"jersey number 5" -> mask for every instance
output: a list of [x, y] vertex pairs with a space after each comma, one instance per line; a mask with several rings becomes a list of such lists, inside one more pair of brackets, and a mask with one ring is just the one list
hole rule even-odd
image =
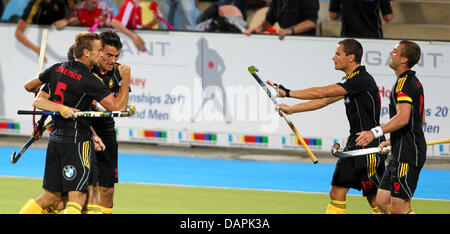
[[[59, 104], [63, 104], [64, 102], [64, 95], [63, 91], [65, 91], [67, 87], [67, 84], [60, 82], [58, 82], [57, 85], [55, 92], [55, 97], [54, 102]], [[56, 101], [56, 96], [60, 96], [59, 101], [57, 99]]]

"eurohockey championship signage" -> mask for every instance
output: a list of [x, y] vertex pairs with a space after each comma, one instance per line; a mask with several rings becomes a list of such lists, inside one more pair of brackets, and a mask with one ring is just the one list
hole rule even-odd
[[[136, 112], [132, 117], [116, 118], [116, 133], [120, 142], [138, 142], [168, 145], [194, 145], [304, 151], [303, 147], [286, 123], [275, 110], [275, 106], [248, 72], [248, 66], [256, 66], [259, 70], [258, 75], [263, 79], [280, 83], [291, 89], [301, 89], [338, 83], [345, 74], [335, 70], [332, 60], [339, 38], [307, 37], [288, 37], [281, 41], [276, 36], [264, 35], [217, 34], [194, 32], [137, 31], [146, 43], [147, 52], [139, 52], [129, 38], [121, 34], [123, 45], [119, 62], [131, 66], [131, 90], [128, 100], [136, 106]], [[30, 136], [32, 129], [32, 121], [30, 116], [17, 115], [17, 110], [32, 109], [34, 94], [26, 92], [23, 87], [25, 82], [37, 74], [38, 56], [16, 40], [14, 34], [16, 24], [0, 24], [2, 50], [0, 57], [0, 134]], [[417, 41], [422, 48], [422, 58], [414, 68], [425, 89], [425, 106], [426, 122], [423, 128], [427, 140], [436, 140], [450, 137], [449, 104], [450, 94], [445, 87], [450, 87], [450, 42]], [[319, 110], [288, 115], [312, 151], [329, 152], [334, 143], [344, 144], [349, 131], [343, 100]], [[397, 44], [397, 40], [361, 40], [364, 50], [362, 63], [377, 82], [382, 103], [381, 123], [389, 121], [389, 96], [396, 77], [388, 65], [390, 51]], [[69, 27], [59, 31], [52, 29], [48, 33], [46, 54], [48, 62], [44, 65], [44, 69], [58, 62], [65, 61], [68, 48], [72, 44], [76, 34], [87, 29], [76, 27]], [[449, 144], [428, 146], [427, 155], [450, 157]], [[30, 26], [25, 34], [34, 44], [39, 44], [43, 28]], [[292, 105], [303, 101], [294, 99], [278, 98], [278, 102]]]

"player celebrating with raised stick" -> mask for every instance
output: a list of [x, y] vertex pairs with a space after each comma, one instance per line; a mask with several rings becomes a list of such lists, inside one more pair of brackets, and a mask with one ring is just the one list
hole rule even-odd
[[68, 200], [64, 213], [80, 214], [86, 200], [87, 182], [90, 172], [91, 153], [93, 149], [90, 130], [91, 120], [87, 118], [76, 118], [75, 110], [85, 111], [90, 109], [93, 100], [97, 101], [109, 111], [126, 110], [127, 100], [126, 95], [129, 89], [129, 68], [122, 69], [121, 74], [123, 80], [121, 89], [115, 97], [102, 81], [93, 75], [90, 70], [93, 65], [98, 64], [98, 59], [102, 52], [101, 40], [98, 34], [84, 32], [77, 35], [74, 46], [74, 53], [75, 61], [54, 64], [36, 78], [32, 79], [25, 84], [25, 90], [32, 92], [38, 89], [44, 83], [48, 83], [50, 94], [41, 91], [33, 104], [36, 108], [52, 111], [59, 111], [62, 116], [52, 116], [53, 124], [47, 149], [46, 163], [43, 183], [44, 193], [36, 199], [31, 199], [25, 204], [19, 213], [40, 213], [60, 199], [62, 193], [68, 193]]
[[[310, 101], [290, 106], [282, 103], [278, 108], [288, 114], [300, 112], [310, 111], [322, 108], [339, 100], [344, 99], [347, 117], [350, 125], [350, 133], [345, 150], [361, 149], [356, 144], [356, 133], [361, 131], [368, 130], [379, 125], [380, 111], [380, 101], [377, 84], [370, 74], [366, 71], [365, 67], [360, 64], [363, 53], [363, 49], [360, 43], [353, 39], [347, 39], [339, 42], [333, 60], [335, 65], [335, 69], [345, 72], [346, 76], [338, 83], [322, 87], [317, 87], [301, 90], [290, 90], [281, 85], [277, 85], [269, 81], [266, 82], [279, 90], [279, 96], [308, 100]], [[349, 189], [352, 188], [359, 190], [363, 189], [362, 195], [366, 197], [375, 214], [380, 211], [375, 204], [375, 197], [382, 173], [384, 172], [385, 165], [384, 163], [386, 156], [375, 154], [370, 154], [357, 157], [347, 158], [340, 158], [337, 163], [332, 180], [330, 194], [330, 202], [325, 213], [332, 214], [346, 214], [346, 196]], [[377, 139], [370, 143], [370, 146], [376, 146], [380, 144], [383, 139]]]
[[377, 126], [368, 131], [359, 132], [356, 141], [358, 146], [366, 146], [370, 142], [381, 137], [386, 133], [390, 133], [390, 139], [381, 143], [380, 148], [391, 145], [392, 158], [389, 163], [376, 197], [378, 207], [386, 213], [404, 214], [409, 213], [414, 213], [410, 206], [411, 200], [416, 188], [420, 172], [426, 160], [426, 143], [422, 127], [425, 122], [424, 107], [424, 97], [423, 86], [411, 69], [420, 60], [421, 52], [420, 47], [416, 43], [406, 40], [402, 40], [390, 53], [390, 58], [389, 65], [395, 72], [397, 79], [392, 89], [389, 106], [390, 112], [390, 120], [385, 124], [381, 126]]

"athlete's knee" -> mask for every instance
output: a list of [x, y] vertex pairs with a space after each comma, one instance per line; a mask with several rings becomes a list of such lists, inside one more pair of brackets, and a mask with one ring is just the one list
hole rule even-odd
[[74, 202], [82, 206], [84, 205], [87, 199], [87, 195], [86, 192], [78, 191], [70, 191], [68, 194], [68, 202]]
[[391, 201], [391, 210], [392, 214], [406, 214], [411, 210], [410, 207], [410, 200], [406, 200], [401, 198], [392, 198]]
[[348, 188], [337, 186], [332, 186], [330, 190], [330, 198], [334, 200], [345, 201], [346, 199], [346, 195], [348, 191]]
[[114, 187], [107, 187], [99, 186], [99, 188], [100, 196], [104, 196], [109, 197], [113, 196], [114, 192]]
[[44, 190], [44, 193], [35, 199], [36, 203], [41, 207], [44, 209], [56, 204], [61, 201], [61, 193], [57, 192], [53, 192], [48, 190]]

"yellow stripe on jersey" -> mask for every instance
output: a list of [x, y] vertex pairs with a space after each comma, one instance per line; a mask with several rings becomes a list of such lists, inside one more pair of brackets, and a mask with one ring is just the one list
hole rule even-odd
[[403, 92], [399, 92], [397, 95], [397, 102], [400, 101], [407, 101], [412, 103], [413, 102], [411, 98], [405, 93]]
[[345, 76], [343, 79], [346, 80], [353, 78], [355, 75], [359, 74], [360, 71], [356, 71], [356, 72], [351, 73]]
[[401, 163], [401, 167], [399, 175], [399, 179], [400, 178], [404, 177], [407, 173], [408, 168], [408, 164], [406, 163]]
[[89, 141], [85, 141], [84, 143], [83, 141], [82, 152], [82, 157], [84, 166], [87, 166], [85, 167], [90, 168], [89, 157], [90, 146], [90, 142]]
[[399, 97], [398, 96], [397, 101], [405, 101], [412, 102], [412, 99], [409, 97]]
[[406, 74], [405, 76], [399, 79], [397, 83], [396, 92], [397, 93], [401, 92], [403, 88], [405, 82], [408, 76]]
[[26, 21], [27, 23], [31, 23], [31, 22], [33, 18], [37, 12], [39, 8], [39, 6], [42, 1], [43, 0], [37, 0], [33, 5], [28, 16]]
[[377, 161], [376, 160], [376, 155], [374, 154], [369, 154], [369, 168], [368, 166], [369, 177], [373, 176], [375, 174], [376, 170]]
[[93, 75], [101, 81], [103, 82], [103, 80], [98, 74], [94, 73], [92, 73]]

